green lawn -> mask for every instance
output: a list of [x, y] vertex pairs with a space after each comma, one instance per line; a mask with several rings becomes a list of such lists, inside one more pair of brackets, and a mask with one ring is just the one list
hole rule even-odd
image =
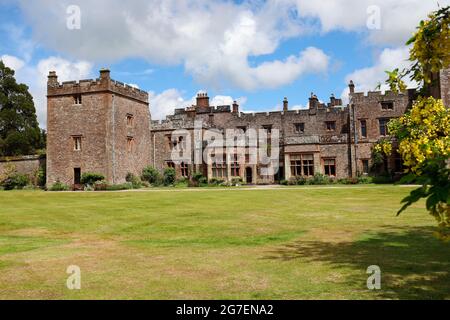
[[[343, 186], [335, 188], [309, 187], [281, 188], [272, 190], [218, 189], [197, 189], [132, 192], [78, 193], [57, 193], [30, 191], [0, 192], [0, 299], [289, 299], [450, 299], [450, 245], [433, 237], [435, 222], [423, 209], [423, 202], [414, 206], [398, 217], [394, 216], [400, 201], [411, 189], [397, 186]], [[382, 272], [382, 290], [368, 291], [366, 268], [371, 265], [379, 265]], [[67, 290], [66, 285], [66, 267], [77, 264], [81, 269], [81, 290]]]

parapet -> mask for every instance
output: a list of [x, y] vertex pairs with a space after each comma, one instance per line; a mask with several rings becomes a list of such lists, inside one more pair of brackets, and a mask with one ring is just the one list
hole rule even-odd
[[57, 75], [55, 71], [50, 71], [48, 77], [47, 96], [60, 96], [77, 94], [88, 93], [92, 93], [109, 92], [120, 95], [149, 104], [148, 103], [148, 94], [147, 92], [115, 80], [111, 79], [109, 70], [103, 69], [100, 72], [100, 78], [94, 79], [86, 79], [78, 81], [67, 81], [59, 83], [57, 79]]

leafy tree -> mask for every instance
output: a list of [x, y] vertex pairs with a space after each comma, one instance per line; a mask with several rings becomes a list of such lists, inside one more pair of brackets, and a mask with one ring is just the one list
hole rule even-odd
[[44, 133], [40, 131], [37, 120], [33, 99], [25, 84], [18, 84], [14, 77], [15, 72], [11, 69], [7, 67], [0, 60], [0, 156], [7, 156], [31, 154], [45, 145]]
[[440, 70], [450, 67], [450, 6], [431, 13], [426, 21], [421, 21], [416, 32], [406, 45], [411, 45], [409, 61], [413, 62], [410, 68], [399, 73], [397, 69], [389, 73], [389, 79], [385, 82], [395, 91], [402, 91], [405, 87], [402, 78], [409, 74], [411, 79], [419, 83], [419, 96], [414, 103], [411, 109], [398, 119], [391, 120], [388, 125], [389, 131], [397, 140], [399, 144], [398, 151], [402, 157], [408, 173], [402, 180], [406, 182], [421, 183], [421, 187], [412, 191], [407, 197], [402, 200], [403, 206], [398, 213], [399, 214], [412, 204], [418, 201], [422, 198], [426, 198], [426, 209], [437, 219], [440, 229], [440, 237], [450, 240], [450, 111], [449, 106], [444, 106], [442, 100], [431, 97], [432, 89], [435, 84], [434, 77]]

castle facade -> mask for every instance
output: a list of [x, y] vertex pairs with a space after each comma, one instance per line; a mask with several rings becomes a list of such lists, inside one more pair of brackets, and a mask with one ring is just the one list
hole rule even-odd
[[[374, 169], [372, 157], [372, 146], [382, 138], [388, 138], [389, 133], [386, 125], [389, 119], [401, 116], [411, 105], [417, 93], [412, 89], [402, 93], [384, 92], [370, 92], [366, 94], [354, 91], [354, 83], [349, 84], [349, 103], [345, 106], [340, 99], [331, 96], [328, 103], [321, 103], [315, 95], [310, 96], [308, 109], [290, 110], [287, 98], [283, 100], [283, 111], [248, 113], [240, 112], [237, 102], [230, 106], [211, 106], [206, 93], [199, 93], [195, 105], [179, 109], [162, 121], [151, 121], [148, 93], [111, 79], [109, 70], [100, 70], [100, 78], [59, 83], [55, 72], [50, 72], [48, 77], [47, 112], [47, 183], [50, 185], [58, 181], [71, 185], [79, 184], [82, 173], [91, 172], [103, 174], [110, 184], [124, 183], [128, 172], [140, 176], [143, 167], [152, 166], [162, 172], [168, 167], [175, 168], [178, 178], [189, 178], [198, 171], [208, 178], [229, 181], [238, 178], [247, 183], [256, 184], [276, 183], [281, 180], [301, 176], [307, 177], [320, 173], [337, 179], [369, 174]], [[433, 95], [443, 98], [445, 105], [450, 105], [450, 70], [444, 70], [439, 74]], [[380, 169], [393, 174], [402, 172], [402, 163], [399, 155], [395, 153], [386, 160]], [[217, 144], [220, 136], [227, 137]]]

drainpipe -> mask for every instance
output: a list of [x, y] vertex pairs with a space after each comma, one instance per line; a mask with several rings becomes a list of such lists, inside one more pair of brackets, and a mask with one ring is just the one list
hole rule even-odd
[[113, 93], [112, 98], [112, 179], [114, 185], [116, 182], [116, 168], [115, 149], [115, 96]]
[[155, 147], [156, 149], [156, 136], [157, 135], [153, 134], [153, 167], [156, 168], [156, 152]]

